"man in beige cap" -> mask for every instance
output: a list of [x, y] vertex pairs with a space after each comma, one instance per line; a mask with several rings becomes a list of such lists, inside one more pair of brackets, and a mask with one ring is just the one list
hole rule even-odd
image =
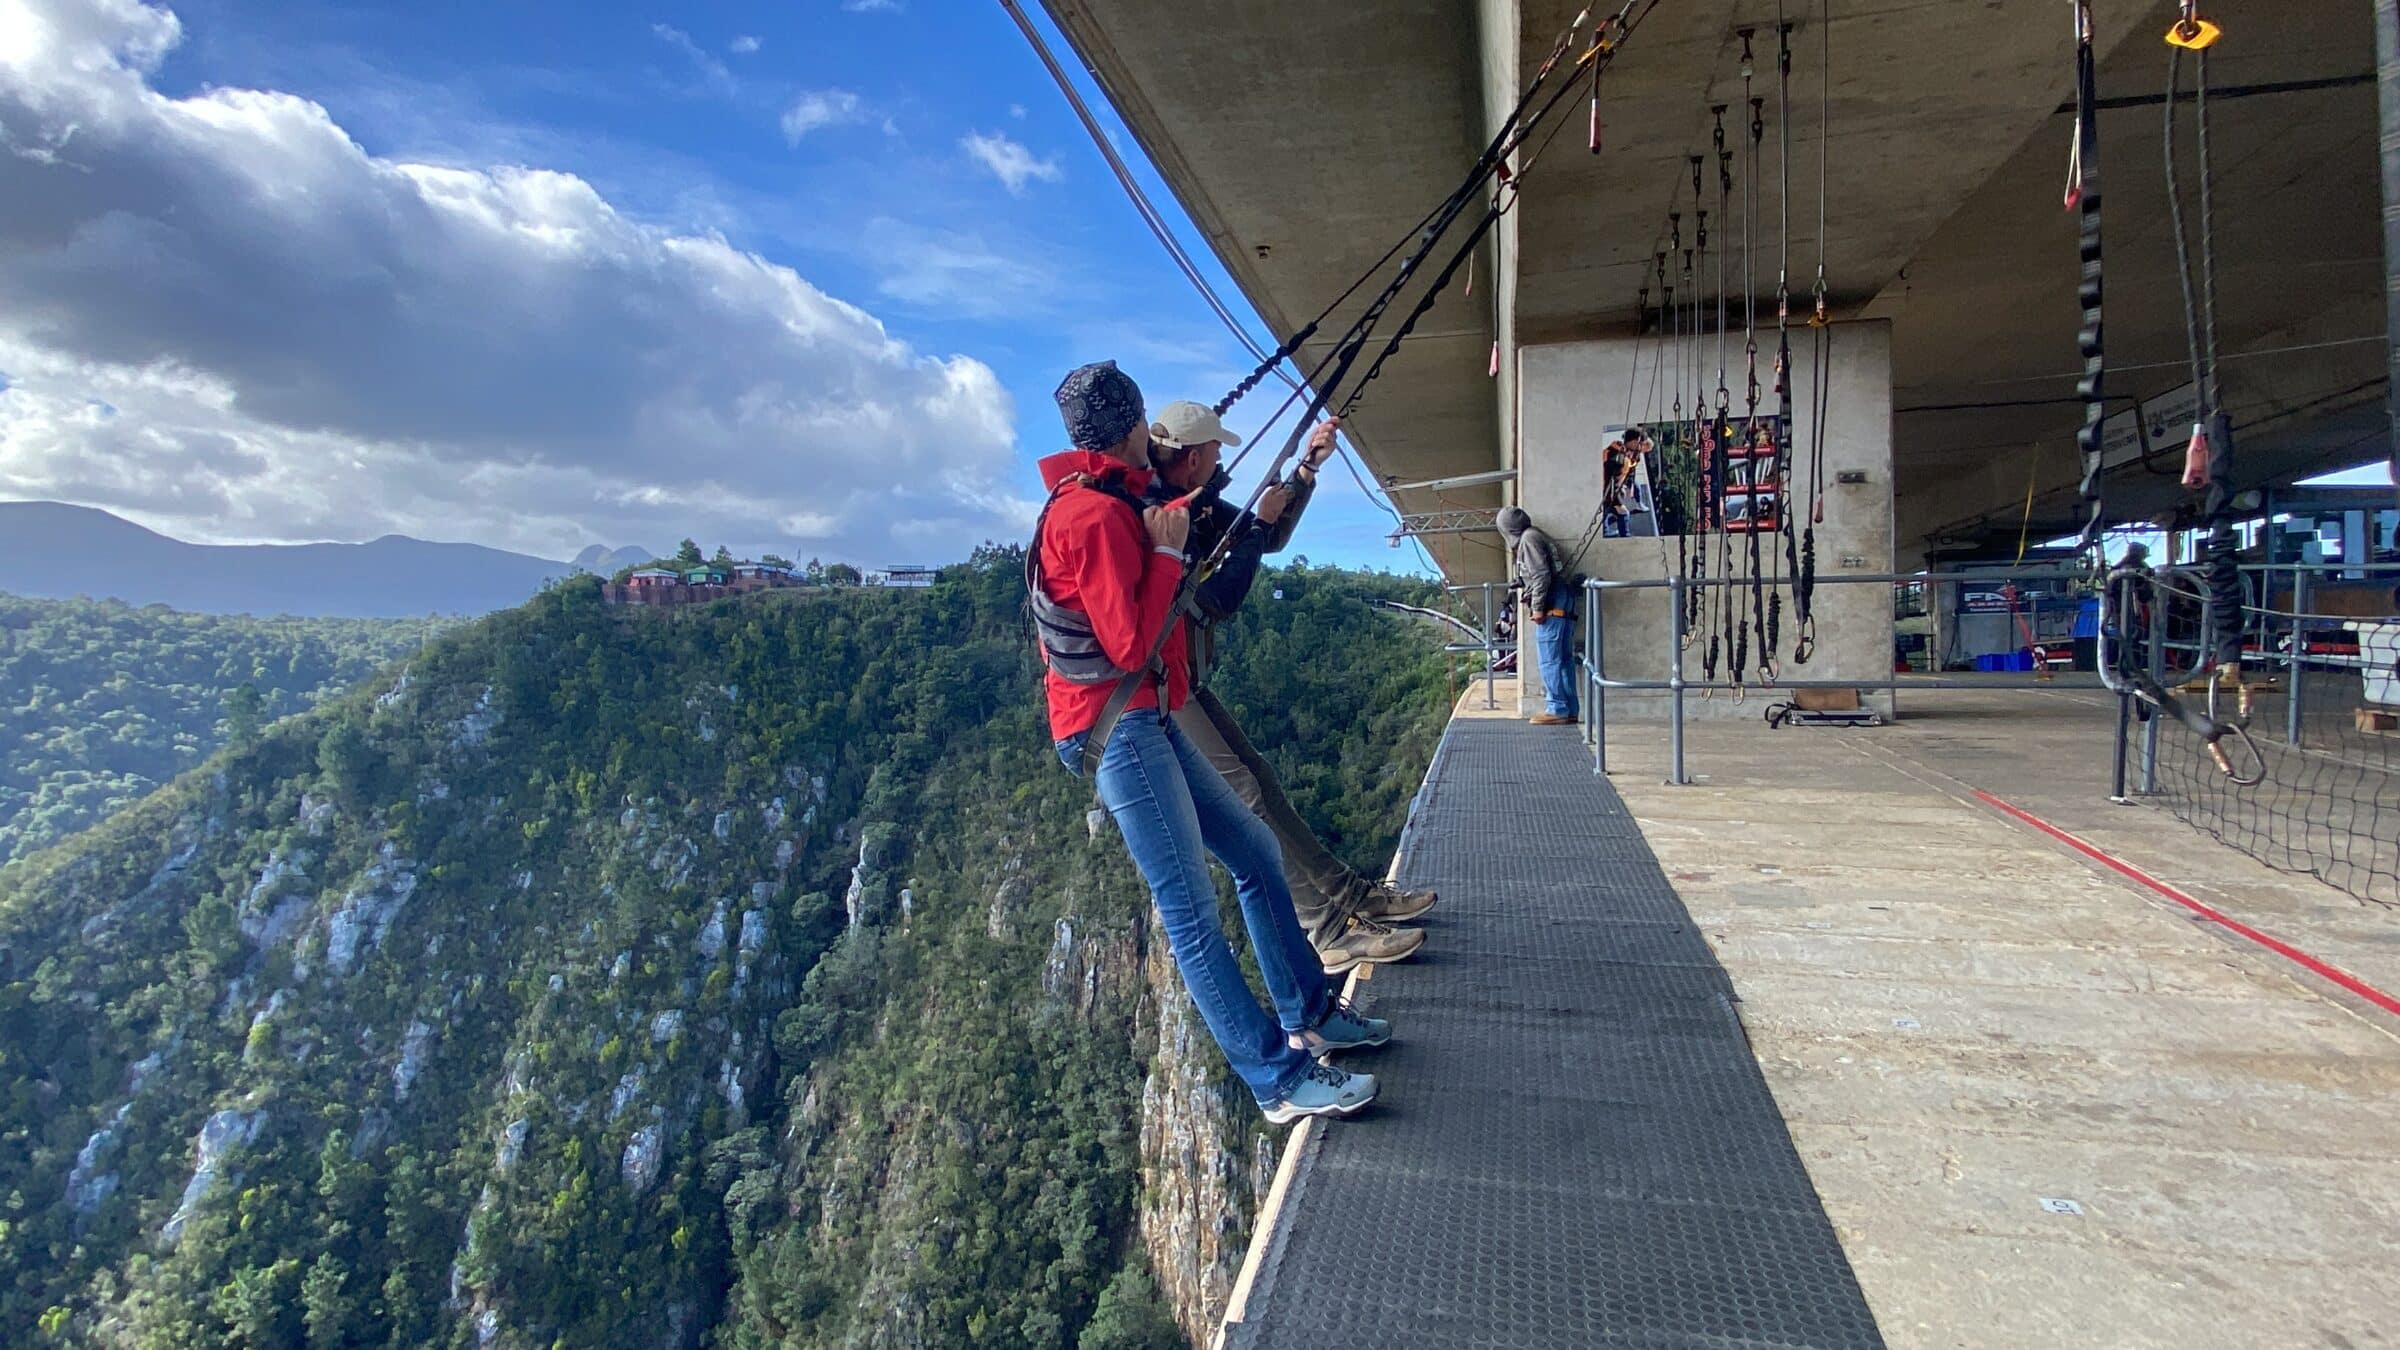
[[[1264, 556], [1286, 547], [1313, 492], [1319, 467], [1333, 452], [1337, 418], [1317, 426], [1289, 480], [1267, 490], [1214, 574], [1198, 587], [1185, 617], [1192, 632], [1193, 698], [1173, 714], [1177, 725], [1242, 799], [1274, 830], [1285, 857], [1287, 878], [1300, 920], [1329, 973], [1339, 973], [1363, 962], [1393, 962], [1412, 956], [1424, 942], [1424, 930], [1391, 925], [1423, 915], [1436, 901], [1435, 893], [1404, 891], [1366, 878], [1333, 855], [1298, 814], [1267, 763], [1245, 736], [1226, 706], [1205, 687], [1218, 625], [1230, 619], [1250, 591]], [[1242, 443], [1207, 405], [1181, 400], [1159, 410], [1151, 427], [1152, 457], [1159, 471], [1150, 493], [1161, 502], [1193, 493], [1188, 558], [1206, 557], [1237, 521], [1239, 510], [1218, 496], [1228, 481], [1220, 468], [1220, 450]]]

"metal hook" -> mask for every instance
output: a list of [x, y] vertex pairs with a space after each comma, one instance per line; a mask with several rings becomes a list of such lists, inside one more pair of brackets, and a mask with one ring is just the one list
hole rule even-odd
[[[2226, 778], [2235, 786], [2248, 787], [2259, 785], [2268, 776], [2269, 768], [2261, 751], [2245, 726], [2238, 723], [2223, 724], [2218, 736], [2205, 741], [2207, 751]], [[2221, 743], [2226, 736], [2231, 736], [2239, 741], [2255, 770], [2251, 772], [2238, 771]]]

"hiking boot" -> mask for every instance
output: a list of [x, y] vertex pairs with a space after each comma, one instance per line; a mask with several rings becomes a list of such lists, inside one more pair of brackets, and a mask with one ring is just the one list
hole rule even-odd
[[1423, 929], [1391, 927], [1361, 915], [1352, 915], [1335, 928], [1311, 937], [1326, 974], [1341, 974], [1364, 962], [1385, 963], [1401, 961], [1414, 954], [1424, 942]]
[[1375, 1097], [1377, 1090], [1375, 1079], [1369, 1074], [1352, 1073], [1321, 1063], [1312, 1063], [1305, 1074], [1280, 1101], [1261, 1107], [1268, 1121], [1275, 1124], [1287, 1124], [1306, 1116], [1336, 1115], [1347, 1117], [1365, 1108]]
[[1335, 999], [1317, 1025], [1308, 1031], [1293, 1033], [1287, 1039], [1291, 1046], [1319, 1058], [1338, 1051], [1383, 1045], [1391, 1039], [1391, 1027], [1387, 1020], [1367, 1017], [1350, 1007], [1345, 1000]]
[[1545, 711], [1534, 715], [1529, 720], [1530, 724], [1540, 726], [1576, 725], [1577, 717], [1550, 713]]
[[1433, 890], [1405, 890], [1383, 883], [1376, 883], [1369, 888], [1357, 903], [1355, 912], [1361, 916], [1384, 924], [1401, 923], [1420, 917], [1436, 904], [1439, 895]]

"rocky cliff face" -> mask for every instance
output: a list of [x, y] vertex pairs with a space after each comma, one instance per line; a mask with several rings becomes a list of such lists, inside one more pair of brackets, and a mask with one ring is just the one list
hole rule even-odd
[[1161, 932], [1154, 927], [1144, 973], [1157, 1018], [1156, 1048], [1142, 1093], [1139, 1132], [1143, 1188], [1139, 1219], [1144, 1248], [1173, 1317], [1194, 1345], [1206, 1345], [1223, 1318], [1225, 1305], [1247, 1249], [1252, 1220], [1272, 1181], [1279, 1131], [1271, 1132], [1238, 1084], [1229, 1081], [1221, 1056], [1186, 996]]
[[1206, 1339], [1220, 1317], [1275, 1153], [1183, 994], [1141, 884], [1084, 786], [1049, 760], [1016, 615], [1015, 567], [1003, 564], [917, 596], [768, 597], [667, 618], [609, 613], [574, 584], [434, 645], [400, 672], [224, 756], [65, 849], [0, 875], [0, 1195], [24, 1197], [0, 1222], [0, 1321], [70, 1345], [450, 1344], [516, 1350], [566, 1343], [659, 1347], [1077, 1345], [1096, 1350]]

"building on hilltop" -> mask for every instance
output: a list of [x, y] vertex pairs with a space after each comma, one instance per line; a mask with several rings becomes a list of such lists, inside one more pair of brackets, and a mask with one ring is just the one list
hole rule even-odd
[[671, 606], [700, 603], [726, 596], [810, 585], [806, 578], [788, 567], [760, 562], [740, 562], [729, 567], [710, 564], [680, 570], [657, 567], [640, 568], [628, 575], [624, 583], [606, 583], [603, 588], [604, 602], [612, 604]]

